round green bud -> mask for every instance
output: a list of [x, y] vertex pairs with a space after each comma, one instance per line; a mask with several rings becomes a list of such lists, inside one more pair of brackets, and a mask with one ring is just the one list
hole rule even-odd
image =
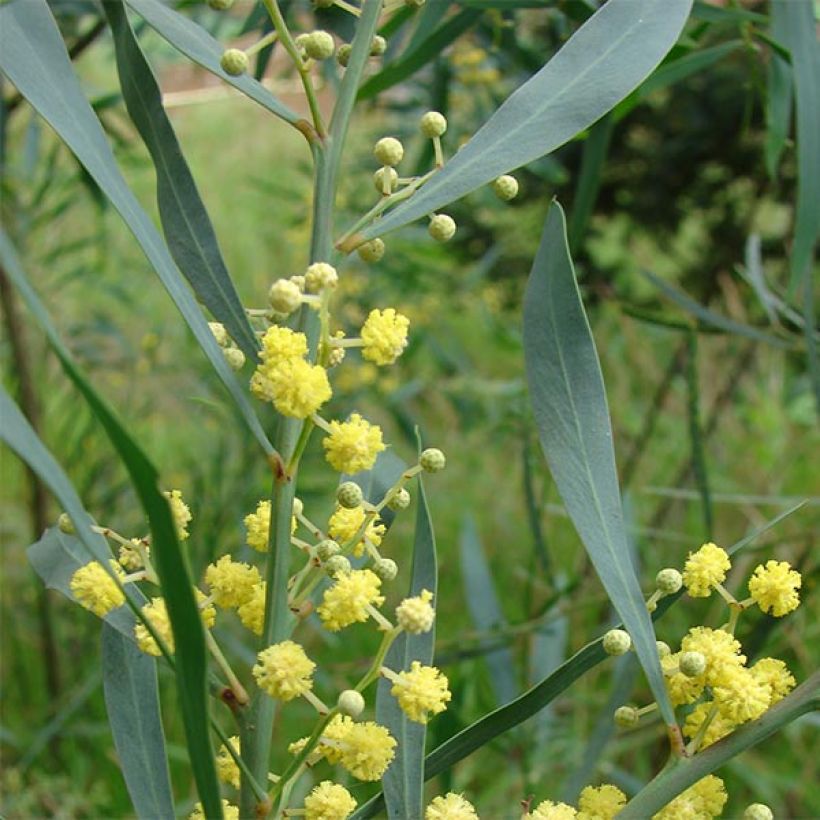
[[238, 49], [232, 48], [226, 50], [223, 54], [220, 61], [221, 67], [226, 74], [233, 76], [238, 76], [246, 72], [248, 67], [248, 58], [245, 52]]
[[235, 0], [208, 0], [208, 4], [211, 9], [218, 11], [223, 11], [229, 9], [233, 4]]
[[363, 493], [360, 486], [356, 483], [352, 481], [346, 481], [339, 485], [336, 496], [340, 506], [347, 509], [351, 509], [359, 507], [362, 503], [363, 499]]
[[335, 44], [331, 34], [322, 30], [318, 30], [310, 33], [304, 42], [304, 48], [308, 57], [317, 60], [325, 60], [333, 56], [335, 49]]
[[355, 690], [349, 689], [341, 692], [337, 701], [337, 705], [340, 712], [353, 718], [355, 718], [363, 713], [365, 706], [365, 700], [361, 693]]
[[305, 286], [307, 291], [311, 293], [317, 293], [327, 288], [335, 288], [338, 283], [338, 275], [336, 269], [328, 263], [322, 262], [318, 262], [310, 265], [307, 269], [305, 275]]
[[396, 494], [391, 498], [387, 504], [388, 508], [394, 511], [400, 511], [406, 509], [410, 505], [411, 499], [410, 493], [404, 488], [400, 488]]
[[404, 150], [402, 143], [399, 140], [392, 137], [384, 137], [379, 140], [374, 147], [373, 153], [377, 161], [383, 166], [395, 166], [399, 164], [403, 158]]
[[374, 35], [371, 43], [370, 56], [380, 56], [385, 53], [387, 45], [386, 39], [382, 36], [378, 35]]
[[773, 820], [774, 816], [773, 812], [767, 805], [760, 803], [755, 803], [748, 806], [744, 811], [742, 816], [743, 820]]
[[58, 518], [57, 524], [59, 529], [62, 533], [72, 535], [77, 533], [72, 520], [67, 513], [63, 512]]
[[350, 561], [345, 556], [336, 554], [332, 556], [326, 561], [324, 565], [327, 572], [330, 576], [334, 577], [338, 575], [350, 573], [351, 569]]
[[297, 284], [288, 279], [279, 279], [273, 283], [268, 294], [268, 299], [271, 306], [277, 313], [288, 315], [297, 309], [301, 303], [301, 292]]
[[676, 568], [665, 568], [658, 572], [656, 576], [656, 583], [657, 589], [665, 595], [670, 595], [676, 593], [681, 589], [683, 582], [681, 573]]
[[613, 629], [604, 634], [603, 639], [603, 648], [606, 653], [613, 656], [619, 656], [625, 654], [630, 650], [632, 643], [630, 635], [625, 630]]
[[671, 649], [668, 644], [662, 641], [656, 641], [656, 645], [659, 657], [660, 658], [668, 657], [671, 653]]
[[456, 223], [449, 215], [443, 214], [436, 214], [431, 219], [428, 227], [428, 231], [431, 237], [437, 241], [442, 242], [449, 241], [455, 235], [456, 229]]
[[336, 58], [339, 64], [343, 67], [347, 67], [352, 50], [351, 44], [341, 44], [337, 50], [336, 54]]
[[378, 192], [384, 194], [384, 179], [385, 173], [387, 173], [388, 179], [388, 191], [393, 191], [397, 188], [398, 182], [398, 174], [392, 166], [387, 168], [381, 168], [376, 171], [373, 176], [374, 185]]
[[679, 668], [681, 673], [687, 677], [697, 677], [703, 674], [707, 665], [707, 659], [703, 653], [695, 651], [682, 652], [679, 658]]
[[379, 237], [361, 244], [357, 250], [359, 256], [364, 262], [373, 263], [380, 261], [384, 255], [385, 249], [385, 244]]
[[518, 194], [519, 186], [517, 180], [512, 175], [502, 175], [494, 180], [491, 185], [493, 191], [499, 199], [506, 201], [510, 201]]
[[298, 516], [302, 514], [304, 507], [303, 502], [296, 496], [293, 501], [292, 510], [293, 515]]
[[239, 348], [233, 347], [223, 349], [223, 354], [230, 367], [235, 371], [241, 370], [245, 363], [246, 359], [245, 355]]
[[391, 581], [397, 577], [398, 573], [398, 566], [394, 560], [386, 558], [379, 558], [374, 562], [372, 567], [375, 574], [384, 580]]
[[443, 452], [436, 448], [428, 448], [422, 452], [419, 460], [419, 464], [425, 472], [435, 473], [443, 470], [446, 465], [446, 458]]
[[628, 705], [624, 705], [615, 710], [613, 717], [615, 724], [623, 728], [631, 728], [638, 724], [640, 717], [637, 707]]
[[324, 562], [328, 561], [332, 557], [338, 555], [341, 551], [341, 547], [335, 540], [329, 539], [324, 539], [317, 544], [315, 548], [316, 555]]
[[223, 347], [227, 346], [230, 342], [225, 326], [218, 322], [209, 322], [208, 325], [211, 332], [218, 344]]
[[420, 125], [420, 129], [423, 135], [429, 138], [440, 137], [447, 131], [447, 120], [439, 111], [429, 111], [421, 117]]

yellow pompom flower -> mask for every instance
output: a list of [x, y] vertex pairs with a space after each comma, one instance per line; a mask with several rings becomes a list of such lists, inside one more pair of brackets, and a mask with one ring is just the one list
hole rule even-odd
[[[365, 520], [366, 514], [362, 506], [349, 509], [338, 506], [328, 521], [328, 532], [331, 538], [342, 544], [350, 541], [355, 537]], [[369, 541], [376, 547], [380, 544], [386, 531], [385, 525], [377, 518], [372, 518], [366, 527], [363, 538], [354, 545], [353, 552], [354, 556], [362, 556], [364, 549], [364, 543], [365, 539]]]
[[432, 605], [433, 593], [425, 589], [419, 595], [404, 599], [396, 609], [397, 621], [404, 631], [414, 635], [429, 632], [432, 628], [435, 617], [435, 611]]
[[247, 532], [246, 539], [246, 543], [252, 548], [260, 552], [267, 552], [271, 517], [271, 502], [268, 500], [260, 500], [257, 505], [256, 511], [245, 516], [244, 523]]
[[262, 349], [259, 354], [260, 359], [266, 364], [274, 366], [285, 361], [304, 358], [308, 351], [307, 339], [304, 333], [294, 331], [289, 328], [274, 325], [267, 329], [262, 339]]
[[407, 337], [409, 326], [409, 319], [391, 308], [382, 311], [375, 309], [371, 311], [361, 330], [361, 337], [364, 344], [362, 354], [364, 358], [378, 365], [391, 365], [401, 355], [407, 345]]
[[722, 779], [713, 775], [708, 775], [680, 794], [660, 811], [653, 816], [653, 820], [681, 820], [686, 817], [695, 820], [706, 820], [719, 816], [727, 800], [727, 796]]
[[340, 763], [355, 777], [364, 781], [375, 781], [380, 779], [393, 759], [395, 753], [396, 741], [385, 727], [370, 721], [360, 722], [351, 722], [342, 738], [340, 753]]
[[142, 555], [137, 547], [140, 546], [146, 555], [150, 555], [150, 546], [138, 538], [132, 538], [129, 545], [121, 544], [118, 553], [118, 560], [120, 565], [128, 571], [133, 572], [142, 569], [144, 564]]
[[263, 630], [266, 586], [266, 581], [254, 585], [251, 591], [251, 596], [237, 608], [237, 614], [244, 626], [249, 629], [257, 635], [261, 635]]
[[331, 433], [322, 441], [328, 463], [337, 471], [352, 474], [371, 469], [375, 463], [379, 453], [385, 450], [381, 428], [371, 424], [358, 414], [354, 412], [346, 422], [330, 421]]
[[313, 365], [302, 359], [294, 359], [282, 363], [270, 371], [269, 376], [273, 398], [273, 404], [277, 411], [283, 415], [294, 418], [303, 419], [307, 418], [317, 411], [333, 395], [325, 369], [318, 365]]
[[[162, 597], [153, 597], [149, 603], [142, 608], [142, 614], [149, 621], [166, 645], [172, 654], [174, 650], [174, 642], [165, 602]], [[141, 621], [134, 626], [134, 632], [137, 644], [141, 651], [151, 655], [158, 656], [162, 654], [158, 645], [151, 634]]]
[[424, 820], [479, 820], [474, 806], [460, 794], [450, 792], [442, 796], [435, 797], [427, 807], [425, 811]]
[[401, 708], [411, 720], [424, 724], [428, 722], [430, 715], [438, 714], [446, 709], [446, 705], [451, 699], [447, 678], [436, 667], [424, 666], [418, 661], [412, 661], [411, 670], [388, 676], [394, 682], [390, 692], [397, 700]]
[[[103, 566], [98, 561], [92, 561], [75, 571], [70, 580], [69, 585], [72, 593], [78, 602], [86, 609], [101, 617], [125, 603], [125, 596], [123, 592]], [[112, 569], [121, 580], [125, 577], [123, 570], [116, 561], [108, 561]]]
[[803, 583], [800, 573], [792, 569], [788, 563], [771, 560], [764, 565], [756, 566], [748, 585], [751, 596], [764, 612], [770, 613], [776, 617], [781, 617], [794, 610], [799, 606], [800, 601], [798, 591]]
[[598, 787], [587, 786], [581, 792], [579, 798], [579, 810], [577, 816], [580, 820], [612, 820], [626, 804], [626, 795], [614, 785], [604, 784]]
[[[224, 820], [239, 820], [239, 808], [231, 804], [226, 799], [222, 799], [222, 808]], [[194, 810], [189, 816], [189, 820], [207, 820], [202, 804], [198, 802], [195, 805]]]
[[317, 785], [305, 799], [304, 804], [306, 820], [344, 820], [351, 815], [358, 803], [344, 787], [327, 780]]
[[[223, 744], [220, 748], [215, 760], [217, 773], [219, 780], [236, 788], [240, 788], [241, 776], [239, 767], [228, 750], [227, 745]], [[240, 754], [240, 740], [238, 736], [231, 736], [229, 740], [235, 751]]]
[[313, 685], [312, 676], [316, 666], [307, 656], [302, 646], [290, 640], [286, 640], [265, 649], [258, 653], [257, 664], [253, 666], [252, 672], [258, 686], [272, 697], [287, 702], [310, 691]]
[[758, 681], [746, 667], [725, 667], [720, 684], [713, 686], [712, 691], [714, 699], [724, 717], [738, 725], [758, 718], [766, 711], [770, 704], [770, 690], [766, 684]]
[[773, 705], [784, 698], [796, 684], [795, 679], [783, 661], [773, 658], [763, 658], [755, 663], [749, 670], [752, 676], [757, 682], [766, 686], [769, 691], [769, 706]]
[[[715, 743], [731, 733], [737, 725], [718, 710], [711, 720], [701, 740], [700, 749], [705, 748]], [[697, 736], [705, 720], [712, 712], [715, 703], [711, 701], [706, 701], [697, 705], [686, 718], [683, 729], [684, 735], [691, 740]]]
[[703, 545], [699, 550], [690, 554], [685, 564], [683, 574], [683, 583], [691, 597], [708, 597], [716, 585], [723, 582], [731, 565], [728, 555], [725, 550], [710, 542]]
[[318, 614], [326, 628], [331, 631], [337, 631], [353, 623], [366, 621], [368, 617], [368, 607], [380, 606], [384, 601], [384, 596], [380, 595], [381, 579], [369, 569], [364, 569], [341, 574], [324, 593], [321, 605], [317, 609]]
[[225, 608], [237, 608], [251, 598], [253, 594], [253, 587], [261, 582], [259, 571], [253, 566], [240, 562], [233, 561], [230, 556], [224, 555], [216, 563], [210, 564], [206, 570], [205, 579], [210, 589], [214, 602], [219, 606]]
[[544, 800], [533, 811], [526, 816], [526, 820], [574, 820], [577, 816], [577, 812], [575, 808], [567, 804], [560, 802], [557, 803], [549, 800]]
[[735, 669], [742, 667], [746, 660], [745, 656], [740, 654], [741, 645], [732, 635], [723, 630], [700, 626], [691, 628], [680, 644], [683, 652], [699, 652], [706, 657], [706, 668], [703, 674], [692, 680], [702, 681], [708, 685], [713, 686], [721, 685], [727, 674], [731, 675]]
[[173, 490], [162, 493], [168, 499], [177, 534], [177, 538], [181, 541], [186, 540], [189, 536], [187, 525], [191, 522], [192, 516], [189, 508], [182, 498], [181, 491], [177, 490]]

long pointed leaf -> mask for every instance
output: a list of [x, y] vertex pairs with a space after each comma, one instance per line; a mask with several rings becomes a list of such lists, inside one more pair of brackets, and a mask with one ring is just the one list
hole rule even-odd
[[140, 133], [153, 159], [157, 177], [157, 199], [165, 237], [173, 258], [197, 295], [218, 321], [224, 324], [228, 332], [251, 361], [256, 361], [259, 345], [225, 265], [213, 227], [162, 103], [162, 95], [154, 75], [137, 41], [126, 14], [123, 0], [109, 0], [102, 5], [114, 35], [115, 53], [123, 96], [130, 116]]
[[417, 194], [362, 233], [367, 239], [386, 233], [436, 210], [501, 175], [551, 152], [594, 123], [623, 99], [649, 75], [675, 43], [689, 14], [692, 0], [608, 0], [570, 39], [545, 67], [510, 96], [473, 138]]
[[228, 390], [251, 431], [268, 456], [272, 457], [274, 452], [251, 406], [247, 395], [237, 381], [187, 285], [180, 275], [159, 233], [130, 190], [119, 169], [98, 120], [82, 92], [55, 21], [45, 0], [12, 0], [0, 5], [0, 66], [20, 92], [66, 143], [116, 208], [135, 237], [208, 358]]
[[565, 217], [557, 202], [550, 209], [526, 291], [524, 305], [524, 344], [527, 375], [534, 415], [542, 447], [563, 501], [611, 600], [630, 635], [665, 723], [671, 727], [675, 722], [661, 670], [652, 623], [630, 559], [616, 471], [607, 401], [597, 352], [583, 306], [567, 244]]
[[[765, 118], [766, 124], [765, 163], [769, 177], [776, 178], [781, 156], [786, 144], [791, 123], [793, 104], [793, 93], [792, 72], [789, 63], [773, 49], [769, 61], [767, 72], [767, 85]], [[775, 2], [771, 7], [771, 18], [770, 31], [772, 39], [779, 43], [783, 41], [784, 23], [784, 4]]]

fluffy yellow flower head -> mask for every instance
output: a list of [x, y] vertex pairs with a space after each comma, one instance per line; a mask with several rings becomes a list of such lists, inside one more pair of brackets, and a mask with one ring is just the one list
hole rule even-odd
[[425, 589], [418, 596], [410, 597], [403, 600], [396, 609], [397, 623], [407, 632], [413, 634], [420, 634], [429, 632], [432, 628], [435, 617], [435, 611], [432, 605], [433, 593]]
[[214, 602], [219, 606], [225, 608], [237, 608], [251, 598], [253, 594], [253, 587], [261, 582], [259, 571], [253, 566], [240, 562], [233, 561], [230, 556], [224, 555], [216, 563], [210, 564], [206, 570], [205, 579], [210, 589]]
[[[215, 759], [218, 779], [239, 789], [241, 776], [240, 770], [234, 759], [228, 750], [227, 746], [223, 743]], [[233, 736], [228, 739], [236, 752], [240, 753], [240, 740], [238, 736]]]
[[722, 779], [713, 775], [708, 775], [679, 795], [659, 812], [653, 816], [653, 820], [682, 820], [682, 818], [691, 818], [695, 820], [705, 820], [719, 816], [727, 800], [727, 796]]
[[795, 679], [783, 661], [773, 658], [763, 658], [756, 662], [749, 670], [754, 679], [768, 688], [769, 692], [769, 706], [773, 705], [781, 700], [789, 693], [796, 683]]
[[255, 550], [262, 552], [267, 552], [271, 515], [271, 502], [268, 500], [260, 500], [257, 505], [256, 511], [245, 516], [244, 523], [247, 532], [246, 539], [247, 544]]
[[392, 307], [382, 311], [375, 309], [371, 311], [361, 330], [361, 337], [364, 343], [362, 354], [364, 358], [378, 365], [388, 365], [394, 363], [404, 350], [407, 345], [407, 337], [409, 326], [409, 319], [405, 316], [396, 312]]
[[[731, 733], [737, 727], [734, 722], [718, 711], [710, 721], [709, 725], [702, 737], [700, 748], [706, 748]], [[697, 705], [687, 717], [683, 729], [683, 734], [691, 740], [697, 736], [706, 718], [710, 716], [715, 705], [713, 701], [706, 701]]]
[[724, 581], [727, 573], [731, 566], [729, 557], [725, 550], [710, 542], [703, 545], [699, 550], [690, 554], [685, 564], [683, 575], [683, 583], [691, 597], [708, 597], [716, 585]]
[[798, 591], [803, 583], [800, 573], [792, 569], [788, 563], [771, 560], [764, 565], [760, 565], [756, 567], [750, 580], [748, 586], [751, 597], [755, 600], [763, 611], [771, 614], [776, 617], [781, 617], [794, 610], [799, 606], [800, 601]]
[[[169, 652], [174, 653], [174, 641], [165, 600], [161, 597], [153, 597], [149, 603], [142, 608], [142, 613], [150, 622], [168, 648]], [[139, 648], [145, 653], [157, 656], [162, 654], [160, 649], [153, 637], [143, 623], [139, 621], [134, 628], [134, 633]], [[202, 606], [207, 597], [198, 589], [194, 589], [195, 596], [200, 606], [200, 615], [206, 628], [212, 627], [215, 621], [216, 611], [213, 605], [209, 604]]]
[[317, 785], [305, 799], [304, 803], [306, 820], [344, 820], [351, 815], [357, 804], [351, 794], [342, 786], [327, 780]]
[[626, 804], [626, 795], [614, 785], [604, 784], [598, 787], [587, 786], [581, 792], [579, 798], [579, 810], [577, 816], [580, 820], [612, 820]]
[[162, 493], [168, 499], [177, 534], [177, 538], [181, 541], [186, 540], [189, 536], [187, 525], [191, 522], [192, 516], [189, 508], [182, 498], [181, 491], [177, 490], [173, 490]]
[[380, 606], [384, 601], [384, 596], [380, 595], [381, 579], [369, 569], [364, 569], [341, 574], [336, 578], [335, 583], [324, 592], [322, 603], [317, 610], [318, 614], [326, 628], [331, 631], [337, 631], [353, 623], [366, 621], [368, 617], [367, 606]]
[[332, 392], [325, 369], [318, 365], [313, 365], [302, 359], [294, 359], [283, 362], [265, 373], [270, 389], [270, 394], [276, 410], [283, 415], [300, 419], [307, 418], [317, 411], [323, 404], [331, 398]]
[[[328, 521], [328, 532], [331, 537], [342, 545], [355, 537], [365, 520], [366, 513], [362, 507], [348, 509], [338, 506]], [[363, 538], [354, 546], [353, 554], [360, 557], [363, 553], [365, 539], [369, 541], [376, 547], [380, 544], [386, 531], [385, 525], [378, 519], [374, 517], [366, 527]]]
[[138, 538], [132, 538], [130, 544], [121, 544], [118, 553], [118, 560], [121, 566], [132, 572], [142, 569], [144, 564], [140, 550], [136, 547], [141, 546], [146, 555], [150, 555], [150, 546]]
[[712, 690], [714, 699], [724, 717], [738, 725], [751, 720], [755, 720], [763, 714], [770, 705], [770, 689], [765, 683], [758, 681], [746, 667], [735, 667], [727, 666], [723, 672], [720, 685], [714, 686]]
[[574, 820], [577, 816], [577, 812], [575, 808], [564, 803], [545, 800], [540, 803], [530, 814], [526, 815], [526, 820]]
[[694, 678], [685, 675], [676, 669], [678, 668], [681, 652], [661, 657], [661, 667], [664, 672], [666, 685], [670, 700], [673, 706], [692, 703], [698, 699], [704, 690], [705, 682], [702, 675]]
[[265, 363], [274, 366], [284, 361], [304, 358], [308, 351], [307, 339], [303, 333], [293, 331], [289, 328], [272, 325], [265, 333], [262, 339], [262, 349], [259, 355], [261, 360]]
[[312, 690], [312, 676], [316, 666], [307, 656], [302, 646], [289, 640], [273, 645], [258, 653], [258, 661], [251, 671], [259, 687], [272, 697], [284, 701], [289, 701]]
[[701, 652], [706, 658], [706, 668], [703, 675], [692, 679], [702, 681], [711, 686], [721, 685], [726, 678], [745, 663], [746, 657], [740, 654], [741, 645], [732, 635], [724, 631], [700, 626], [691, 628], [680, 644], [683, 652]]
[[385, 450], [380, 426], [372, 425], [358, 414], [354, 412], [346, 422], [330, 421], [331, 433], [323, 439], [323, 446], [326, 452], [326, 459], [336, 471], [352, 474], [372, 468], [379, 453]]
[[[224, 820], [239, 820], [239, 808], [231, 804], [224, 798], [222, 801], [222, 808]], [[202, 804], [198, 802], [195, 805], [194, 810], [189, 816], [189, 820], [207, 820]]]
[[254, 585], [251, 591], [251, 596], [237, 608], [237, 613], [243, 625], [257, 635], [261, 635], [263, 630], [266, 587], [266, 581]]
[[431, 714], [438, 714], [446, 709], [446, 703], [450, 701], [452, 696], [449, 690], [447, 678], [436, 667], [424, 666], [418, 661], [413, 661], [410, 670], [399, 673], [393, 679], [391, 693], [397, 700], [401, 708], [411, 720], [426, 724]]
[[[352, 774], [360, 780], [378, 780], [382, 775], [392, 760], [395, 752], [396, 742], [387, 729], [371, 721], [355, 722], [349, 716], [336, 715], [324, 730], [316, 751], [333, 765], [340, 763]], [[291, 752], [297, 752], [305, 739], [290, 745]]]
[[[81, 605], [99, 617], [102, 617], [125, 602], [125, 595], [102, 565], [96, 561], [92, 561], [77, 570], [72, 576], [69, 584], [72, 594]], [[125, 576], [123, 570], [116, 561], [110, 560], [109, 564], [121, 581]]]
[[450, 792], [442, 796], [435, 797], [427, 807], [425, 811], [424, 820], [478, 820], [478, 816], [473, 805], [460, 794]]

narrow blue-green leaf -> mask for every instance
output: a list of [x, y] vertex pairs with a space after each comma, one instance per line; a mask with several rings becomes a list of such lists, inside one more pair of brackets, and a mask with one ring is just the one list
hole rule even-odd
[[123, 178], [99, 122], [84, 96], [75, 74], [55, 21], [45, 0], [12, 0], [0, 5], [0, 66], [20, 92], [51, 126], [74, 153], [115, 207], [139, 243], [197, 340], [234, 400], [252, 433], [270, 458], [274, 452], [251, 406], [247, 395], [236, 379], [187, 285], [180, 275], [161, 237]]
[[764, 15], [741, 8], [724, 8], [706, 0], [696, 0], [693, 7], [692, 17], [708, 22], [739, 24], [745, 22], [752, 22], [764, 25], [768, 21]]
[[221, 69], [220, 60], [225, 48], [203, 28], [169, 6], [157, 0], [126, 0], [127, 4], [136, 12], [162, 37], [175, 48], [190, 59], [228, 83], [271, 112], [291, 124], [299, 122], [302, 118], [282, 103], [259, 82], [249, 75], [232, 76], [227, 74]]
[[[793, 102], [792, 70], [788, 62], [772, 48], [767, 70], [767, 85], [765, 118], [766, 126], [765, 161], [767, 172], [772, 179], [776, 178], [780, 160], [787, 141], [791, 123]], [[784, 41], [785, 24], [784, 15], [784, 4], [775, 2], [771, 7], [771, 22], [770, 29], [772, 40], [779, 43]]]
[[[207, 816], [221, 820], [222, 810], [210, 736], [206, 682], [207, 664], [203, 628], [186, 561], [180, 549], [168, 502], [160, 492], [156, 470], [76, 365], [35, 293], [26, 279], [4, 234], [0, 230], [0, 248], [4, 262], [10, 261], [8, 273], [35, 318], [42, 327], [66, 374], [80, 391], [111, 440], [129, 474], [139, 499], [148, 516], [152, 542], [152, 552], [167, 607], [175, 645], [175, 670], [181, 708], [192, 768]], [[11, 445], [25, 459], [16, 442], [18, 436], [47, 469], [42, 477], [48, 487], [54, 479], [62, 493], [58, 497], [73, 520], [81, 538], [85, 539], [90, 520], [60, 480], [63, 471], [57, 472], [57, 480], [51, 477], [54, 471], [41, 444], [18, 411], [18, 434]], [[3, 436], [6, 432], [5, 418], [4, 412]], [[36, 0], [26, 0], [33, 7]], [[16, 406], [8, 400], [14, 411]]]
[[140, 820], [151, 820], [174, 817], [174, 807], [160, 707], [157, 677], [156, 660], [138, 649], [133, 641], [129, 640], [109, 625], [104, 623], [102, 631], [102, 670], [106, 709], [122, 773], [135, 811]]
[[789, 290], [792, 295], [796, 294], [805, 277], [811, 276], [812, 262], [820, 228], [820, 80], [820, 44], [817, 39], [816, 20], [813, 0], [773, 0], [773, 6], [779, 6], [777, 16], [783, 27], [780, 40], [791, 52], [796, 111], [798, 185], [793, 242], [791, 253]]
[[218, 321], [222, 323], [251, 362], [256, 360], [259, 344], [225, 265], [213, 227], [194, 180], [162, 103], [162, 95], [154, 75], [134, 35], [122, 0], [108, 0], [103, 7], [113, 34], [115, 53], [123, 96], [129, 113], [153, 159], [157, 178], [157, 199], [166, 242], [177, 265], [199, 298]]
[[[468, 515], [463, 521], [460, 539], [461, 568], [465, 597], [473, 623], [479, 631], [490, 632], [506, 625], [506, 621], [496, 594], [495, 587], [483, 550], [474, 518]], [[512, 700], [519, 690], [515, 674], [515, 664], [509, 645], [487, 651], [485, 657], [497, 704], [502, 705]]]
[[[404, 820], [423, 816], [423, 781], [426, 726], [408, 719], [390, 692], [391, 684], [382, 678], [378, 684], [376, 704], [376, 718], [378, 723], [385, 725], [398, 742], [395, 757], [382, 779], [388, 816], [392, 820]], [[435, 537], [423, 484], [419, 476], [415, 535], [414, 540], [411, 581], [408, 596], [416, 596], [426, 589], [435, 595], [437, 591], [437, 567]], [[420, 635], [401, 634], [396, 640], [387, 655], [384, 665], [396, 671], [409, 670], [412, 661], [417, 660], [426, 665], [432, 664], [435, 639], [435, 629]]]
[[676, 41], [688, 16], [692, 0], [610, 0], [582, 25], [547, 65], [510, 96], [468, 143], [418, 193], [362, 233], [367, 239], [388, 232], [426, 215], [459, 198], [499, 176], [551, 152], [597, 121], [643, 81], [660, 62]]
[[616, 611], [626, 626], [666, 725], [675, 724], [661, 670], [652, 624], [638, 580], [633, 569], [623, 519], [606, 395], [598, 357], [579, 291], [567, 243], [564, 213], [556, 202], [549, 212], [524, 299], [524, 349], [530, 396], [544, 454], [565, 505]]

